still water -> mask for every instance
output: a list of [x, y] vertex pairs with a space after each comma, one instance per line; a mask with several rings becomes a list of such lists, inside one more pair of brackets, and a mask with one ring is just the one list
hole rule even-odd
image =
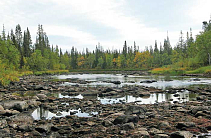
[[70, 115], [71, 113], [75, 113], [73, 114], [79, 117], [93, 117], [91, 116], [96, 115], [99, 113], [97, 112], [92, 112], [90, 113], [82, 112], [80, 108], [76, 110], [70, 110], [66, 112], [66, 111], [59, 112], [57, 113], [53, 113], [48, 110], [45, 109], [41, 107], [40, 107], [36, 109], [35, 109], [32, 114], [32, 116], [35, 120], [46, 119], [51, 119], [53, 117], [65, 117], [66, 115]]
[[[121, 87], [125, 85], [139, 85], [153, 87], [161, 89], [176, 88], [185, 88], [196, 85], [210, 85], [211, 83], [211, 78], [198, 78], [179, 76], [154, 76], [156, 75], [148, 76], [140, 76], [128, 75], [126, 78], [124, 75], [118, 74], [74, 74], [70, 75], [62, 75], [52, 76], [58, 79], [64, 80], [65, 79], [74, 80], [78, 80], [78, 83], [77, 81], [73, 82], [69, 82], [67, 81], [62, 84], [65, 85], [76, 85], [76, 84], [80, 86], [94, 86], [92, 87], [100, 86], [119, 87]], [[112, 83], [112, 81], [119, 81], [122, 83], [118, 85]], [[142, 81], [146, 81], [147, 80], [154, 80], [156, 81], [152, 83], [148, 83]], [[80, 81], [84, 81], [89, 82], [86, 84], [80, 84]], [[144, 83], [139, 83], [142, 82], [143, 82]]]

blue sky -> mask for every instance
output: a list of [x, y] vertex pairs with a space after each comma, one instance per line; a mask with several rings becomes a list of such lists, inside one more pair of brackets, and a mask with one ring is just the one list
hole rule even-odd
[[122, 49], [125, 39], [130, 47], [135, 40], [141, 51], [144, 50], [146, 46], [154, 45], [155, 40], [162, 44], [168, 33], [172, 47], [175, 46], [179, 39], [180, 31], [183, 30], [184, 36], [186, 38], [186, 33], [192, 27], [194, 37], [202, 29], [202, 21], [208, 21], [210, 18], [211, 10], [210, 6], [211, 2], [210, 0], [151, 0], [35, 0], [31, 1], [27, 0], [7, 0], [5, 1], [1, 0], [0, 5], [0, 11], [1, 17], [0, 24], [5, 25], [6, 32], [11, 30], [9, 29], [14, 29], [17, 24], [21, 25], [23, 32], [28, 26], [34, 43], [35, 41], [38, 24], [42, 24], [50, 40], [50, 44], [57, 45], [64, 50], [70, 50], [73, 45], [80, 51], [86, 48], [93, 50], [98, 43], [99, 42], [106, 49]]

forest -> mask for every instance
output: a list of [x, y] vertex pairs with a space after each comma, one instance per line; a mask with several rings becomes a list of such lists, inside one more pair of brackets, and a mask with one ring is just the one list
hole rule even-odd
[[203, 22], [203, 30], [197, 35], [195, 39], [192, 35], [192, 30], [185, 33], [181, 31], [176, 46], [171, 46], [169, 36], [165, 38], [163, 43], [158, 44], [156, 39], [153, 45], [145, 47], [145, 50], [140, 50], [135, 41], [132, 45], [123, 40], [123, 49], [106, 50], [98, 43], [95, 50], [91, 51], [87, 48], [83, 51], [79, 51], [73, 46], [70, 51], [63, 51], [57, 46], [50, 45], [50, 43], [47, 34], [44, 30], [43, 26], [39, 24], [37, 30], [36, 41], [34, 44], [32, 41], [30, 32], [28, 28], [22, 32], [21, 26], [18, 24], [15, 28], [15, 30], [11, 29], [11, 31], [7, 33], [4, 26], [0, 38], [0, 81], [2, 85], [6, 85], [11, 81], [19, 80], [17, 76], [43, 71], [53, 70], [58, 71], [63, 70], [67, 71], [79, 69], [82, 70], [113, 70], [117, 69], [122, 70], [122, 69], [129, 70], [151, 70], [157, 72], [166, 70], [187, 71], [210, 65], [211, 41], [211, 18], [208, 22], [206, 21]]

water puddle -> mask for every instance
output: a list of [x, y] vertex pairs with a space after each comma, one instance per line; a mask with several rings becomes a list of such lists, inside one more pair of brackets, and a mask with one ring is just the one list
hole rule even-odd
[[35, 109], [32, 114], [31, 114], [34, 119], [37, 120], [43, 119], [47, 119], [47, 120], [52, 118], [53, 117], [64, 117], [68, 115], [75, 115], [79, 117], [93, 117], [93, 116], [98, 114], [98, 112], [92, 112], [90, 113], [82, 112], [80, 108], [77, 110], [69, 110], [68, 112], [64, 111], [56, 113], [53, 113], [48, 110], [47, 110], [43, 108], [39, 107], [40, 108]]
[[70, 98], [83, 99], [84, 98], [81, 94], [74, 96], [64, 95], [60, 93], [59, 92], [58, 98]]
[[[128, 103], [135, 102], [139, 104], [151, 104], [163, 102], [172, 102], [170, 103], [179, 102], [179, 103], [196, 100], [196, 98], [198, 95], [198, 94], [187, 91], [189, 90], [185, 90], [182, 92], [178, 92], [173, 94], [167, 93], [155, 93], [148, 95], [150, 96], [140, 97], [136, 97], [131, 95], [119, 96], [102, 97], [96, 96], [95, 98], [101, 102], [101, 104], [109, 104], [124, 103]], [[84, 96], [80, 94], [76, 96], [65, 96], [60, 93], [59, 94], [59, 98], [74, 98], [83, 99], [84, 97]]]
[[127, 95], [123, 97], [98, 97], [97, 99], [103, 104], [108, 104], [123, 103], [127, 103], [136, 102], [138, 104], [151, 104], [163, 102], [169, 102], [174, 103], [175, 101], [180, 103], [189, 101], [196, 100], [196, 98], [198, 95], [194, 93], [190, 93], [190, 92], [186, 90], [186, 91], [174, 94], [164, 93], [158, 93], [150, 94], [149, 96], [145, 97], [135, 97], [131, 95]]

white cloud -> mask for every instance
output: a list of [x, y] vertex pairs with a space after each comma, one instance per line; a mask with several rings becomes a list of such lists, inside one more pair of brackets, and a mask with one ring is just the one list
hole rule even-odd
[[57, 26], [47, 25], [45, 26], [44, 27], [46, 33], [47, 31], [47, 35], [61, 36], [68, 37], [72, 39], [77, 42], [78, 46], [83, 45], [89, 45], [96, 44], [97, 42], [96, 38], [92, 35], [86, 32], [80, 31], [74, 28], [67, 26]]
[[210, 19], [211, 13], [211, 7], [210, 9], [211, 1], [209, 0], [195, 0], [193, 4], [188, 11], [188, 15], [192, 18], [194, 23], [197, 24], [201, 24], [202, 27], [202, 22], [204, 21], [208, 21]]
[[[7, 28], [14, 28], [18, 23], [21, 24], [22, 30], [25, 30], [28, 25], [33, 38], [35, 39], [37, 28], [37, 24], [43, 24], [45, 32], [49, 35], [69, 37], [73, 41], [78, 43], [73, 44], [69, 44], [63, 45], [63, 47], [75, 45], [76, 47], [82, 46], [86, 47], [90, 45], [89, 49], [94, 49], [97, 42], [101, 43], [106, 50], [109, 46], [111, 50], [113, 46], [118, 49], [122, 49], [122, 45], [126, 39], [129, 45], [133, 45], [134, 40], [143, 50], [145, 46], [154, 45], [154, 41], [156, 40], [163, 43], [164, 38], [166, 38], [167, 34], [167, 30], [169, 31], [169, 36], [172, 46], [175, 46], [179, 38], [180, 30], [176, 31], [171, 31], [171, 27], [165, 30], [161, 30], [159, 26], [153, 27], [149, 26], [146, 21], [139, 16], [135, 15], [131, 16], [131, 11], [133, 11], [133, 7], [128, 7], [125, 0], [58, 0], [36, 0], [34, 3], [42, 5], [41, 7], [37, 7], [29, 2], [25, 2], [26, 5], [20, 7], [20, 0], [9, 0], [0, 3], [1, 8], [0, 13], [4, 16], [0, 23], [5, 24]], [[190, 7], [187, 7], [188, 14], [193, 20], [192, 22], [198, 25], [204, 20], [208, 20], [209, 18], [210, 10], [209, 6], [211, 3], [209, 0], [193, 0], [190, 5]], [[99, 24], [98, 29], [99, 27], [99, 33], [97, 33], [100, 37], [94, 34], [91, 29], [84, 30], [75, 24], [70, 21], [74, 18], [84, 19], [81, 21], [89, 22], [89, 24]], [[109, 38], [105, 38], [104, 34], [111, 34], [104, 28], [109, 28], [113, 29], [118, 36], [111, 39]], [[55, 41], [50, 39], [53, 44], [57, 44], [62, 47], [60, 44]], [[145, 12], [140, 9], [140, 14], [148, 15]], [[84, 28], [89, 27], [93, 27], [90, 25], [86, 27], [86, 23]], [[26, 9], [22, 8], [24, 7], [29, 7]], [[171, 25], [171, 22], [166, 23]], [[195, 30], [193, 30], [194, 34], [195, 36]]]

